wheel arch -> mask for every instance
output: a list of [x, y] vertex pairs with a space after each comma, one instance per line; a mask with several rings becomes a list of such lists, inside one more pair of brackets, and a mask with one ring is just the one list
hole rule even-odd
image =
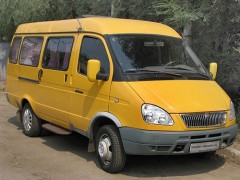
[[29, 103], [31, 106], [31, 103], [27, 100], [29, 99], [23, 98], [21, 102], [21, 109], [24, 109], [22, 108], [26, 105], [25, 104]]
[[29, 103], [35, 114], [37, 112], [36, 109], [36, 107], [34, 101], [30, 96], [26, 95], [25, 95], [21, 98], [20, 105], [19, 109], [22, 110], [25, 104], [28, 103]]
[[123, 127], [122, 126], [122, 125], [119, 119], [114, 115], [108, 112], [101, 112], [99, 113], [98, 113], [91, 119], [89, 127], [87, 134], [87, 137], [91, 140], [93, 139], [96, 132], [101, 127], [105, 125], [112, 124], [119, 128]]

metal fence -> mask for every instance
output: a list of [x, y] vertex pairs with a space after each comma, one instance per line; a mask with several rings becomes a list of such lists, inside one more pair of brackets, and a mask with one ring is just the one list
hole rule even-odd
[[9, 50], [10, 43], [6, 42], [0, 42], [0, 81], [5, 81], [6, 77], [6, 69], [7, 61]]

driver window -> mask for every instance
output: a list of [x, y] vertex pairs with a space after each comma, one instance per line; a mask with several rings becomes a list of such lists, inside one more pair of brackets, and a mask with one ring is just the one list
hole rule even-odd
[[103, 43], [100, 39], [92, 37], [84, 37], [83, 39], [81, 48], [80, 52], [79, 61], [78, 72], [84, 75], [88, 74], [87, 73], [87, 63], [89, 59], [95, 59], [99, 60], [101, 64], [100, 71], [103, 74], [109, 74], [109, 61], [106, 50]]

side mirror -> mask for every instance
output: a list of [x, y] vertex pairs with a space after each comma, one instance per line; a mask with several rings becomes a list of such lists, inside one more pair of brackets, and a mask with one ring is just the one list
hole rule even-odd
[[93, 82], [97, 81], [97, 74], [99, 73], [100, 69], [100, 61], [95, 59], [90, 59], [89, 61], [88, 59], [87, 68], [87, 77], [89, 81]]
[[213, 79], [215, 79], [217, 74], [217, 63], [213, 62], [211, 64], [210, 62], [209, 69], [209, 70], [212, 75]]

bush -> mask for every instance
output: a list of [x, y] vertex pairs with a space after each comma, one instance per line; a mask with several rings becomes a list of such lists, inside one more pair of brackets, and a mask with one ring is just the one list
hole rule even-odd
[[240, 122], [240, 110], [239, 108], [237, 112], [236, 110], [236, 116], [237, 124], [239, 124]]
[[237, 122], [239, 129], [239, 133], [240, 131], [240, 99], [239, 99], [237, 104], [236, 111], [236, 124]]
[[239, 106], [236, 112], [236, 115], [237, 123], [240, 130], [240, 108]]

